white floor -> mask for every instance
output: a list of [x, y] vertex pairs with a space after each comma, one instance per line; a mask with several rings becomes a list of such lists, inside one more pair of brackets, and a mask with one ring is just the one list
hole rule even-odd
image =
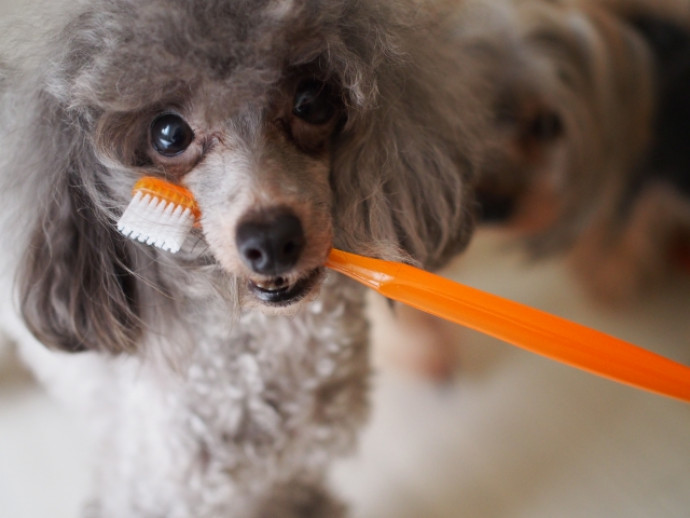
[[[461, 359], [456, 382], [440, 386], [382, 364], [375, 380], [373, 420], [365, 431], [359, 455], [338, 465], [333, 481], [353, 505], [356, 518], [686, 518], [690, 516], [690, 406], [603, 380], [495, 341], [477, 333], [447, 325], [457, 341]], [[36, 386], [19, 375], [7, 357], [0, 362], [0, 518], [76, 518], [88, 475], [83, 433]], [[485, 232], [449, 273], [462, 281], [594, 326], [690, 365], [690, 322], [687, 311], [690, 294], [690, 277], [632, 309], [619, 314], [591, 308], [556, 261], [531, 268], [499, 237]], [[391, 349], [389, 329], [381, 324], [376, 329], [377, 347]]]

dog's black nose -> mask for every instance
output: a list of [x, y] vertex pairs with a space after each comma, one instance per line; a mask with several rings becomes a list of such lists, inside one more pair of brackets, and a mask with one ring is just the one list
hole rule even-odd
[[294, 267], [298, 261], [305, 244], [304, 232], [299, 218], [288, 209], [276, 209], [278, 210], [260, 212], [246, 219], [239, 224], [236, 233], [236, 245], [242, 259], [247, 266], [256, 273], [264, 275], [279, 275], [288, 271]]

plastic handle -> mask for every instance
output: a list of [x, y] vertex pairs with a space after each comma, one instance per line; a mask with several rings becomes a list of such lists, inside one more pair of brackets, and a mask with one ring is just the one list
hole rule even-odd
[[614, 337], [539, 310], [469, 287], [405, 264], [364, 257], [333, 249], [325, 265], [360, 282], [389, 298], [406, 304], [428, 313], [484, 333], [527, 350], [609, 379], [690, 403], [690, 368], [666, 358]]

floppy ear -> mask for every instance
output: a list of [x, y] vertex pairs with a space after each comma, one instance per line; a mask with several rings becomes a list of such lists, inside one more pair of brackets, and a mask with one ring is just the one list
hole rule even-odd
[[[130, 266], [130, 245], [118, 234], [105, 210], [99, 207], [99, 199], [107, 199], [104, 186], [97, 180], [107, 173], [94, 156], [86, 130], [87, 122], [70, 116], [47, 94], [36, 95], [34, 107], [39, 106], [34, 123], [24, 127], [33, 134], [23, 136], [33, 143], [31, 164], [42, 171], [32, 171], [30, 178], [36, 179], [37, 209], [18, 279], [18, 288], [21, 312], [28, 326], [35, 336], [48, 347], [74, 352], [98, 350], [116, 353], [133, 350], [141, 329], [137, 305], [137, 283]], [[17, 176], [20, 171], [10, 171]]]
[[[369, 254], [418, 263], [429, 269], [438, 268], [464, 248], [472, 231], [475, 207], [470, 195], [482, 125], [472, 88], [460, 73], [463, 68], [457, 57], [444, 54], [449, 44], [434, 41], [435, 33], [412, 30], [398, 39], [404, 49], [386, 49], [387, 54], [371, 67], [359, 72], [372, 83], [365, 106], [361, 109], [349, 100], [348, 121], [335, 142], [332, 181], [335, 199], [336, 245]], [[350, 92], [345, 84], [345, 97]]]
[[395, 121], [372, 120], [367, 128], [353, 129], [357, 136], [340, 149], [333, 168], [336, 220], [340, 233], [337, 245], [389, 258], [416, 262], [428, 268], [437, 268], [465, 247], [473, 226], [474, 203], [468, 193], [471, 166], [442, 138], [434, 139], [414, 129], [417, 125], [403, 115]]

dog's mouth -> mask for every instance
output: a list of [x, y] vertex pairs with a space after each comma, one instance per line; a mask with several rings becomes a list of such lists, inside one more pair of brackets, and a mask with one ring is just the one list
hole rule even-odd
[[279, 276], [259, 281], [253, 280], [249, 280], [249, 289], [259, 300], [268, 305], [283, 307], [296, 303], [305, 298], [314, 288], [318, 283], [324, 272], [324, 268], [316, 268], [295, 281], [291, 282], [285, 277]]

